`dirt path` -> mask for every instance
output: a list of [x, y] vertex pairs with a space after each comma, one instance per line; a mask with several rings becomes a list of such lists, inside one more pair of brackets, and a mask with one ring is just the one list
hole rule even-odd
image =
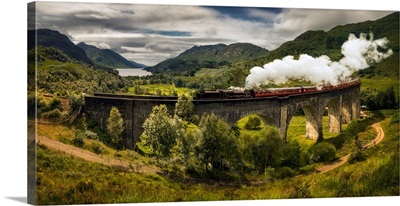
[[[43, 136], [37, 136], [36, 140], [38, 145], [44, 145], [49, 148], [60, 151], [64, 152], [71, 155], [85, 160], [102, 164], [112, 166], [122, 167], [132, 171], [132, 165], [137, 173], [138, 166], [131, 162], [115, 158], [99, 155], [86, 150], [69, 145], [63, 143], [55, 140], [53, 140]], [[153, 174], [158, 173], [159, 169], [153, 166], [148, 166], [144, 165], [139, 168], [139, 173]], [[131, 163], [131, 168], [129, 165]]]
[[[363, 146], [362, 150], [370, 148], [381, 142], [384, 137], [384, 132], [381, 126], [380, 127], [380, 122], [376, 123], [371, 126], [377, 131], [377, 134], [374, 140]], [[334, 169], [338, 167], [347, 162], [350, 155], [350, 154], [347, 155], [342, 157], [338, 160], [332, 163], [333, 164], [326, 165], [317, 169], [317, 173], [318, 172], [322, 174], [329, 171]]]

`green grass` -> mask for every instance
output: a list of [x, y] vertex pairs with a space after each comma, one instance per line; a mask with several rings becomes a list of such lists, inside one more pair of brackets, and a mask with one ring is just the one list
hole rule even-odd
[[207, 68], [203, 68], [201, 69], [197, 72], [196, 72], [195, 76], [198, 77], [217, 76], [219, 76], [223, 74], [229, 69], [225, 68], [213, 69]]
[[[287, 135], [287, 141], [291, 142], [292, 141], [297, 141], [302, 148], [309, 148], [314, 145], [316, 141], [311, 139], [306, 139], [306, 120], [305, 116], [294, 116], [291, 120], [288, 128]], [[241, 134], [247, 136], [251, 137], [259, 134], [264, 126], [263, 121], [259, 130], [249, 130], [244, 127], [246, 123], [250, 117], [257, 117], [262, 118], [257, 115], [249, 115], [236, 122], [241, 130]], [[328, 117], [323, 115], [323, 129], [324, 139], [336, 138], [340, 134], [336, 133], [330, 133], [328, 130]], [[342, 124], [342, 130], [346, 130], [347, 124]], [[370, 136], [372, 134], [364, 134]]]
[[347, 197], [370, 196], [399, 196], [399, 123], [391, 123], [390, 116], [399, 111], [389, 110], [382, 112], [386, 117], [381, 123], [386, 136], [380, 144], [370, 149], [363, 151], [366, 160], [352, 164], [347, 163], [336, 169], [323, 174], [317, 173], [279, 180], [269, 179], [260, 184], [241, 185], [212, 183], [207, 184], [194, 180], [187, 182], [181, 179], [175, 180], [169, 179], [160, 175], [154, 175], [138, 174], [126, 171], [120, 168], [115, 168], [85, 161], [60, 152], [53, 151], [42, 146], [38, 147], [38, 169], [37, 196], [38, 204], [62, 204], [105, 203], [185, 201], [232, 200], [257, 199], [269, 199], [323, 197]]
[[[150, 84], [146, 85], [140, 85], [141, 89], [147, 89], [149, 93], [146, 95], [154, 95], [158, 94], [156, 92], [158, 88], [161, 92], [161, 95], [166, 96], [173, 96], [173, 92], [175, 91], [178, 95], [183, 94], [187, 95], [193, 93], [195, 90], [183, 87], [175, 87], [175, 85], [171, 84]], [[135, 92], [134, 91], [134, 87], [131, 87], [127, 90], [131, 93]]]
[[244, 117], [237, 122], [237, 124], [240, 129], [241, 135], [244, 136], [242, 135], [246, 136], [246, 135], [251, 137], [256, 135], [260, 134], [260, 133], [265, 126], [263, 122], [261, 120], [261, 124], [259, 128], [260, 129], [254, 130], [249, 130], [245, 128], [245, 125], [248, 121], [250, 117], [257, 117], [261, 119], [263, 119], [259, 116], [254, 114], [255, 115], [249, 115], [245, 117]]
[[367, 78], [361, 78], [361, 91], [363, 91], [367, 89], [375, 89], [379, 90], [384, 91], [390, 87], [391, 86], [393, 86], [396, 96], [398, 99], [399, 91], [399, 78], [398, 76], [388, 77], [375, 76], [369, 79]]
[[[88, 139], [90, 138], [83, 138], [83, 144], [80, 148], [91, 152], [96, 153], [96, 147], [101, 149], [101, 153], [100, 155], [109, 157], [114, 158], [117, 156], [122, 160], [134, 162], [139, 163], [144, 165], [148, 165], [152, 163], [152, 159], [142, 156], [135, 152], [131, 150], [117, 150], [104, 144], [104, 143], [98, 140]], [[74, 145], [73, 141], [75, 137], [75, 133], [76, 129], [74, 127], [70, 127], [62, 125], [37, 124], [37, 134], [41, 136], [47, 137], [47, 138], [59, 141], [65, 144]]]
[[314, 145], [316, 141], [311, 139], [306, 138], [306, 120], [305, 116], [293, 116], [288, 127], [287, 134], [287, 138], [286, 138], [288, 142], [295, 141], [299, 143], [301, 148], [309, 148], [313, 145]]

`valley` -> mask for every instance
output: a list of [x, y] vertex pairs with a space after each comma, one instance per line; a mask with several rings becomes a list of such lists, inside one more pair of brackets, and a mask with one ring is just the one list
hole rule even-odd
[[[55, 30], [47, 29], [28, 30], [28, 89], [27, 93], [29, 142], [28, 151], [33, 155], [34, 171], [28, 175], [32, 187], [36, 187], [36, 204], [84, 204], [240, 200], [344, 197], [399, 196], [399, 40], [399, 11], [376, 20], [336, 26], [328, 30], [309, 30], [271, 50], [249, 43], [185, 44], [180, 53], [163, 44], [124, 42], [127, 46], [118, 45], [121, 42], [84, 42]], [[139, 56], [152, 49], [171, 53], [163, 60], [149, 67], [131, 56], [125, 57], [130, 52]], [[181, 40], [193, 34], [178, 31], [166, 32], [146, 30], [146, 35], [127, 35], [136, 38], [166, 36]], [[364, 43], [368, 46], [361, 59], [356, 55]], [[340, 87], [352, 81], [359, 82], [348, 87]], [[277, 94], [283, 91], [298, 91], [282, 95]], [[140, 46], [144, 48], [135, 53], [131, 51]], [[127, 41], [122, 35], [118, 41]], [[345, 47], [352, 42], [354, 47]]]

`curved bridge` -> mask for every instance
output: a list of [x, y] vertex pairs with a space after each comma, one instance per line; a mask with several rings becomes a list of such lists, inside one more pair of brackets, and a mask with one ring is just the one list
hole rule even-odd
[[[264, 122], [278, 128], [284, 141], [286, 141], [286, 137], [288, 126], [292, 118], [298, 110], [303, 109], [306, 117], [306, 137], [315, 140], [322, 135], [322, 118], [326, 109], [328, 110], [329, 132], [341, 133], [342, 123], [347, 123], [354, 119], [359, 117], [360, 103], [360, 83], [350, 87], [327, 91], [323, 91], [315, 93], [299, 94], [282, 97], [270, 97], [260, 98], [238, 99], [198, 100], [193, 100], [195, 107], [195, 114], [201, 115], [207, 113], [213, 113], [225, 119], [228, 123], [232, 125], [245, 116], [252, 114], [257, 114], [262, 117]], [[151, 112], [153, 105], [165, 104], [172, 114], [178, 97], [148, 96], [141, 96], [110, 94], [99, 94], [92, 96], [85, 96], [85, 102], [84, 111], [103, 128], [107, 128], [106, 123], [112, 106], [117, 107], [121, 113], [125, 124], [125, 129], [123, 133], [124, 145], [128, 148], [134, 148], [136, 142], [143, 131], [141, 127], [147, 117]]]

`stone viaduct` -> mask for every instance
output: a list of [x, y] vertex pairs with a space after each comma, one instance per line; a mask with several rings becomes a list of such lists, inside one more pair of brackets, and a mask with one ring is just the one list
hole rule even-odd
[[[239, 120], [244, 117], [251, 114], [257, 114], [262, 117], [264, 123], [277, 127], [284, 141], [286, 140], [287, 129], [292, 118], [298, 110], [303, 109], [306, 117], [306, 137], [315, 140], [322, 134], [322, 118], [326, 109], [328, 112], [329, 132], [341, 133], [342, 123], [347, 123], [354, 119], [359, 117], [360, 103], [360, 84], [355, 86], [334, 90], [315, 93], [290, 95], [291, 96], [279, 97], [236, 99], [198, 100], [193, 100], [195, 107], [195, 114], [201, 115], [207, 113], [213, 113], [223, 118], [231, 125], [235, 124]], [[166, 104], [172, 114], [178, 97], [152, 96], [140, 96], [98, 93], [93, 96], [85, 96], [84, 112], [98, 123], [102, 128], [106, 128], [106, 123], [112, 106], [117, 107], [121, 113], [124, 121], [125, 127], [123, 134], [123, 144], [128, 148], [134, 148], [136, 142], [143, 131], [142, 125], [147, 117], [150, 113], [154, 105]]]

